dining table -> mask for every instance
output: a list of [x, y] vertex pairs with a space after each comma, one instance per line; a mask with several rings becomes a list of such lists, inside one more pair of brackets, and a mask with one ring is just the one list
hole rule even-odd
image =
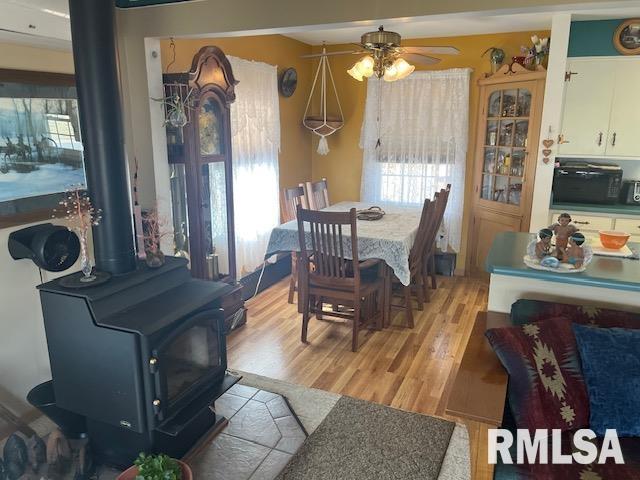
[[[421, 207], [392, 204], [365, 202], [343, 201], [327, 207], [322, 211], [339, 212], [344, 212], [354, 208], [358, 210], [365, 210], [374, 206], [380, 207], [385, 213], [379, 220], [357, 220], [358, 257], [360, 261], [371, 259], [380, 259], [392, 271], [400, 282], [405, 286], [410, 284], [409, 254], [417, 234], [421, 213]], [[297, 220], [293, 220], [275, 227], [272, 231], [268, 244], [265, 259], [277, 253], [300, 251]], [[345, 257], [350, 258], [351, 247], [350, 242], [350, 228], [343, 228], [343, 235]], [[305, 228], [308, 246], [311, 242], [310, 231]]]

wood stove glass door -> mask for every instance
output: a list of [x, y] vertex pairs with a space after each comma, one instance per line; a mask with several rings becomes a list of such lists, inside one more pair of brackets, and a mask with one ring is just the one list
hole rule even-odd
[[220, 312], [216, 310], [208, 310], [199, 313], [189, 319], [183, 320], [183, 326], [178, 332], [174, 332], [155, 350], [154, 355], [158, 360], [157, 379], [160, 396], [165, 400], [161, 403], [168, 406], [172, 410], [198, 396], [204, 385], [208, 386], [217, 379], [223, 377], [226, 370], [226, 349]]

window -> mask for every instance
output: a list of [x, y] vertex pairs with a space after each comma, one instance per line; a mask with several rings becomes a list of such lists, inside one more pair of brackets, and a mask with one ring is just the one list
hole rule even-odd
[[447, 183], [443, 178], [449, 178], [453, 166], [444, 164], [381, 162], [381, 174], [382, 178], [380, 196], [380, 200], [385, 202], [396, 203], [422, 205], [424, 201], [423, 192], [435, 192], [446, 187]]
[[361, 188], [361, 200], [375, 204], [389, 202], [420, 206], [426, 198], [432, 198], [435, 192], [451, 183], [451, 191], [444, 219], [445, 241], [455, 250], [459, 250], [461, 238], [466, 159], [468, 135], [469, 83], [470, 69], [453, 69], [444, 71], [414, 72], [411, 76], [396, 82], [368, 81], [365, 111], [361, 134], [361, 147], [363, 151], [363, 168]]

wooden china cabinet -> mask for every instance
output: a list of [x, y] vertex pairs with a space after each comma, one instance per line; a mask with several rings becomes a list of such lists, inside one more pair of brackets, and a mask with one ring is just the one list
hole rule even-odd
[[[189, 73], [164, 74], [165, 98], [174, 98], [178, 93], [183, 102], [188, 95], [185, 111], [187, 122], [183, 127], [177, 127], [168, 122], [166, 126], [176, 253], [189, 258], [193, 277], [234, 282], [236, 277], [232, 176], [231, 163], [230, 105], [235, 99], [234, 87], [237, 83], [228, 60], [223, 52], [215, 46], [204, 47], [195, 55]], [[176, 85], [183, 85], [182, 90], [177, 89]]]
[[471, 273], [485, 272], [485, 261], [495, 235], [500, 232], [511, 231], [529, 231], [529, 226], [538, 148], [546, 71], [542, 69], [534, 71], [528, 70], [518, 64], [503, 66], [497, 73], [478, 81], [480, 89], [474, 168], [473, 212], [472, 217], [469, 265]]

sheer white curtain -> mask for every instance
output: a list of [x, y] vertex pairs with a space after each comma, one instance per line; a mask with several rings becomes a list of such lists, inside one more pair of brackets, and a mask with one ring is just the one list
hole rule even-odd
[[277, 80], [277, 67], [260, 62], [256, 62], [228, 56], [235, 78], [240, 82], [235, 86], [236, 100], [231, 105], [232, 166], [233, 172], [235, 237], [237, 270], [240, 277], [252, 272], [262, 263], [271, 229], [279, 223], [279, 179], [278, 156], [280, 148], [280, 122]]
[[444, 222], [445, 241], [458, 252], [461, 236], [466, 158], [468, 138], [469, 92], [470, 69], [452, 69], [443, 71], [415, 72], [403, 80], [392, 82], [372, 79], [368, 81], [364, 120], [362, 125], [360, 146], [363, 150], [363, 170], [361, 188], [361, 199], [368, 202], [388, 202], [404, 204], [422, 204], [425, 198], [432, 198], [436, 191], [450, 183], [452, 186]]

